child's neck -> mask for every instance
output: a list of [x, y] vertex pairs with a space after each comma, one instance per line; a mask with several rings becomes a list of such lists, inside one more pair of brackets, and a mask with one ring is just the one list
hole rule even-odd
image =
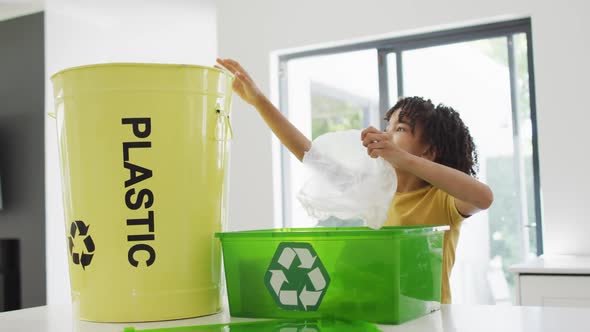
[[412, 174], [407, 172], [396, 170], [397, 178], [397, 192], [409, 192], [417, 190], [425, 187], [429, 185], [429, 183], [420, 178], [419, 178]]

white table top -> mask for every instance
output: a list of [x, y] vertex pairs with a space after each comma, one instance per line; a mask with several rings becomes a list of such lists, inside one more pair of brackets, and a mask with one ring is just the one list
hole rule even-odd
[[[379, 325], [380, 329], [385, 332], [403, 331], [408, 332], [426, 331], [431, 332], [491, 331], [495, 332], [530, 331], [550, 331], [561, 332], [588, 331], [590, 324], [590, 309], [574, 308], [529, 307], [509, 306], [479, 306], [457, 305], [443, 305], [441, 310], [409, 322], [396, 326]], [[210, 324], [245, 321], [253, 321], [248, 319], [230, 317], [227, 312], [205, 317], [165, 322], [114, 324], [84, 322], [72, 318], [70, 306], [43, 306], [39, 307], [0, 313], [0, 331], [23, 332], [122, 332], [124, 327], [132, 326], [138, 329], [145, 329]]]
[[543, 256], [521, 263], [510, 266], [509, 271], [520, 274], [571, 274], [590, 275], [590, 256], [558, 255], [553, 255], [551, 256]]

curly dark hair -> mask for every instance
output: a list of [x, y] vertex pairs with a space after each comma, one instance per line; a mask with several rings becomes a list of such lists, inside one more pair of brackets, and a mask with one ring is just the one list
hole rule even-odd
[[467, 174], [475, 177], [478, 170], [478, 157], [475, 145], [468, 129], [461, 119], [457, 111], [450, 107], [440, 104], [435, 107], [430, 99], [426, 100], [420, 97], [406, 97], [401, 99], [386, 113], [385, 120], [389, 121], [394, 112], [399, 109], [399, 121], [410, 125], [413, 134], [416, 126], [418, 123], [423, 129], [421, 140], [432, 147], [436, 156], [434, 161], [461, 171]]

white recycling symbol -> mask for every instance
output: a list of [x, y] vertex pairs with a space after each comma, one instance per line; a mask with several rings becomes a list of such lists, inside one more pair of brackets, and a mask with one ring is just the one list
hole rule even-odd
[[[330, 280], [327, 272], [312, 246], [308, 243], [291, 243], [283, 242], [279, 246], [271, 262], [265, 277], [265, 283], [279, 307], [289, 310], [295, 310], [314, 311], [318, 309], [322, 299], [327, 290]], [[297, 260], [300, 264], [293, 264]]]

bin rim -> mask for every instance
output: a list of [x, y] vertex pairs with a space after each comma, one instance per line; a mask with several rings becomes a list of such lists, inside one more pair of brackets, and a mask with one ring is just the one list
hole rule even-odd
[[351, 236], [365, 236], [369, 237], [374, 236], [388, 236], [419, 235], [425, 233], [446, 231], [450, 230], [450, 226], [446, 225], [421, 225], [419, 226], [386, 226], [377, 230], [366, 227], [332, 227], [310, 228], [282, 228], [259, 230], [238, 231], [228, 232], [219, 232], [215, 233], [215, 237], [220, 239], [235, 238], [233, 239], [264, 238], [282, 238], [305, 237], [328, 237]]
[[201, 69], [205, 69], [220, 72], [232, 77], [227, 71], [215, 67], [203, 66], [205, 65], [185, 64], [159, 63], [125, 62], [115, 62], [111, 63], [100, 63], [83, 65], [66, 68], [59, 71], [50, 76], [51, 81], [58, 76], [71, 71], [75, 71], [85, 69], [103, 67], [167, 67], [169, 68], [174, 67], [184, 68]]

